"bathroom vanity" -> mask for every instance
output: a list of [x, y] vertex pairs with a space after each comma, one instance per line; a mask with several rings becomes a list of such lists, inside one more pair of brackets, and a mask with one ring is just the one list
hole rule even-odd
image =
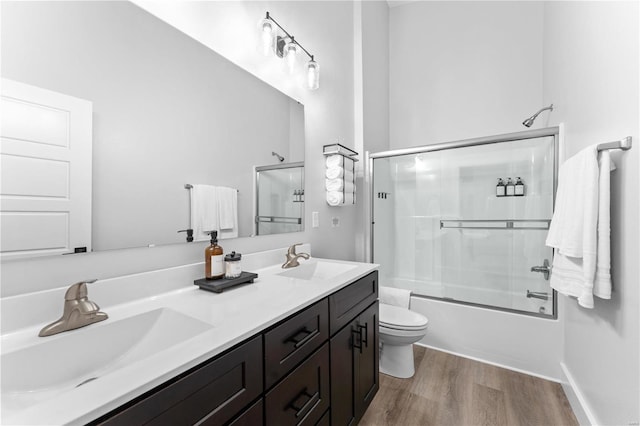
[[377, 270], [362, 278], [219, 355], [165, 383], [98, 419], [91, 424], [117, 425], [148, 424], [256, 425], [319, 424], [347, 425], [359, 420], [378, 389], [378, 287]]
[[[213, 325], [184, 340], [145, 358], [136, 359], [120, 369], [98, 375], [96, 379], [60, 390], [59, 394], [32, 406], [22, 412], [11, 412], [6, 421], [36, 423], [145, 424], [267, 425], [310, 424], [340, 425], [356, 423], [362, 416], [378, 389], [378, 275], [376, 265], [348, 262], [314, 259], [288, 271], [276, 266], [261, 269], [255, 283], [218, 294], [203, 291], [194, 287], [161, 294], [130, 305], [121, 316], [117, 307], [101, 306], [111, 317], [109, 321], [121, 323], [131, 320], [132, 306], [138, 311], [160, 312], [158, 321], [171, 310], [166, 324], [184, 323], [191, 329], [191, 320]], [[83, 328], [86, 333], [102, 333], [99, 324]], [[99, 292], [90, 288], [90, 297], [99, 302]], [[61, 413], [60, 406], [66, 406], [71, 412]], [[71, 336], [71, 332], [58, 335], [60, 339]], [[189, 320], [181, 317], [190, 310]], [[161, 333], [151, 340], [162, 340]], [[174, 333], [166, 325], [166, 334]]]

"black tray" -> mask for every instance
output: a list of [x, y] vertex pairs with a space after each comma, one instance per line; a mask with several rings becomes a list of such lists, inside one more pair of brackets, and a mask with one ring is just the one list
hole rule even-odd
[[250, 272], [243, 271], [239, 277], [228, 279], [224, 278], [216, 280], [208, 280], [205, 278], [199, 279], [194, 281], [194, 285], [198, 285], [201, 289], [218, 293], [222, 293], [224, 289], [247, 283], [253, 283], [254, 279], [258, 277], [258, 274]]

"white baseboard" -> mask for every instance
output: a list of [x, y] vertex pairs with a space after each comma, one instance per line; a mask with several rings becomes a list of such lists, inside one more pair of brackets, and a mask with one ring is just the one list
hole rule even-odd
[[599, 424], [592, 411], [590, 410], [589, 405], [580, 391], [580, 389], [574, 379], [567, 367], [564, 363], [560, 363], [561, 369], [565, 377], [565, 383], [562, 383], [563, 389], [578, 421], [581, 426], [590, 426]]
[[423, 344], [423, 343], [418, 342], [414, 344], [424, 347], [451, 354], [457, 356], [469, 359], [480, 362], [486, 364], [493, 365], [502, 368], [521, 373], [536, 377], [553, 382], [562, 384], [562, 382], [556, 378], [546, 376], [529, 371], [513, 367], [508, 365], [502, 364], [495, 362], [461, 353], [459, 353], [438, 347]]

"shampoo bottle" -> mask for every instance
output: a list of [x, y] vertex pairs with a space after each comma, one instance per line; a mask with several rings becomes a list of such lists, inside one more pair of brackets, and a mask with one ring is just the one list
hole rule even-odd
[[517, 196], [524, 196], [525, 191], [525, 187], [524, 183], [520, 177], [517, 177], [517, 179], [514, 188], [514, 195]]
[[214, 280], [223, 278], [225, 273], [223, 251], [222, 247], [217, 244], [217, 231], [212, 231], [207, 233], [211, 236], [211, 245], [205, 249], [205, 277], [209, 280]]
[[507, 179], [506, 188], [506, 196], [514, 196], [515, 194], [515, 187], [513, 182], [511, 178], [510, 177]]
[[504, 182], [501, 178], [498, 178], [498, 182], [496, 186], [496, 196], [499, 197], [504, 197], [506, 194], [506, 188]]

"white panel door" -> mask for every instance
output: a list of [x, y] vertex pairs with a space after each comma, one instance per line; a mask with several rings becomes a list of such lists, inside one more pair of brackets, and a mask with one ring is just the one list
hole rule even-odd
[[0, 193], [1, 253], [3, 258], [10, 258], [91, 251], [92, 126], [92, 102], [6, 79], [2, 79], [0, 113], [0, 164], [1, 170]]

